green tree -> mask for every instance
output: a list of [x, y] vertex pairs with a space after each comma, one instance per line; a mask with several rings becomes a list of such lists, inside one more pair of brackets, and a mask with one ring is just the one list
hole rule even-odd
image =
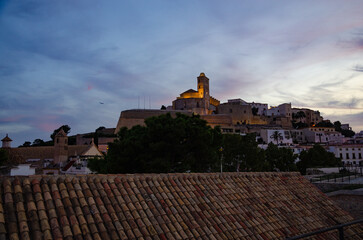
[[302, 151], [299, 156], [300, 160], [297, 164], [298, 169], [302, 174], [306, 174], [306, 170], [307, 168], [316, 167], [334, 167], [341, 166], [341, 161], [338, 157], [337, 159], [334, 154], [325, 150], [321, 145], [317, 144], [315, 144], [312, 148], [307, 151]]
[[[204, 172], [213, 171], [218, 168], [218, 149], [221, 145], [222, 136], [219, 128], [212, 129], [206, 122], [197, 115], [189, 116], [179, 114], [173, 119], [170, 114], [166, 114], [155, 117], [152, 117], [145, 120], [145, 126], [135, 126], [130, 129], [123, 128], [119, 131], [117, 139], [109, 145], [108, 153], [105, 160], [101, 160], [106, 166], [106, 172], [111, 173], [164, 172], [184, 172], [188, 171], [195, 172]], [[95, 167], [91, 166], [91, 170], [101, 172], [102, 169]]]
[[315, 127], [335, 127], [334, 124], [333, 124], [328, 120], [326, 121], [320, 122], [315, 125]]
[[88, 161], [87, 166], [90, 169], [97, 169], [97, 172], [103, 174], [107, 173], [107, 166], [106, 162], [104, 158], [96, 157], [86, 160]]
[[292, 126], [294, 129], [298, 129], [307, 128], [308, 126], [308, 124], [302, 122], [298, 122], [292, 121]]
[[21, 145], [18, 147], [30, 147], [31, 146], [31, 142], [30, 141], [26, 141]]
[[101, 131], [105, 129], [105, 127], [103, 126], [99, 126], [101, 127], [98, 127], [95, 131], [93, 135], [94, 143], [97, 147], [98, 145], [98, 141], [100, 136], [102, 136]]
[[306, 115], [304, 111], [298, 111], [297, 113], [293, 114], [293, 119], [299, 119], [300, 121], [298, 122], [301, 122], [304, 117], [305, 119]]
[[274, 140], [275, 140], [278, 145], [278, 141], [283, 139], [283, 138], [282, 134], [278, 131], [274, 131], [272, 135], [269, 137]]
[[1, 149], [0, 147], [0, 166], [3, 166], [7, 161], [8, 163], [8, 154], [6, 150], [5, 149]]
[[232, 171], [230, 172], [239, 171], [264, 171], [264, 151], [258, 147], [255, 134], [248, 134], [243, 136], [236, 134], [223, 134], [223, 151], [220, 153], [223, 154], [223, 171]]
[[342, 129], [341, 133], [346, 137], [353, 137], [355, 134], [355, 132], [351, 130], [347, 129]]
[[341, 132], [342, 128], [341, 127], [341, 122], [340, 121], [336, 121], [333, 123], [336, 131]]
[[35, 139], [33, 142], [32, 146], [42, 146], [46, 143], [41, 139]]
[[265, 152], [266, 160], [266, 166], [265, 170], [268, 171], [296, 171], [297, 169], [296, 164], [295, 166], [295, 161], [297, 157], [293, 152], [291, 149], [285, 148], [280, 148], [271, 142]]
[[355, 134], [355, 132], [351, 130], [347, 129], [342, 129], [341, 126], [341, 122], [339, 121], [338, 121], [334, 122], [334, 124], [335, 130], [339, 132], [346, 137], [353, 137]]
[[55, 130], [53, 132], [50, 136], [53, 141], [55, 136], [62, 128], [63, 130], [67, 135], [70, 131], [72, 129], [67, 125], [62, 125], [62, 126]]

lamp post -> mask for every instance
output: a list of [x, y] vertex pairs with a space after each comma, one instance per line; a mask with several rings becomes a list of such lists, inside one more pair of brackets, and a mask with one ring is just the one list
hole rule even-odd
[[223, 147], [220, 147], [219, 151], [221, 152], [221, 163], [220, 167], [221, 171], [221, 175], [223, 172], [223, 163], [222, 165], [223, 159]]

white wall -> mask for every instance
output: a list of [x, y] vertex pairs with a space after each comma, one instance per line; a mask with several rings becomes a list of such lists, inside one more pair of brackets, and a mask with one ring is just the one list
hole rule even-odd
[[341, 158], [343, 163], [348, 164], [355, 166], [358, 166], [360, 163], [363, 164], [363, 145], [342, 145], [338, 146], [331, 146], [329, 147], [329, 151], [335, 154], [335, 157]]
[[270, 137], [274, 134], [275, 131], [279, 132], [282, 137], [282, 138], [278, 140], [278, 144], [284, 144], [291, 145], [293, 142], [291, 134], [289, 130], [277, 129], [261, 129], [261, 138], [268, 144], [271, 142], [275, 144], [277, 144], [276, 140]]
[[24, 176], [35, 175], [35, 168], [31, 167], [30, 168], [31, 164], [20, 164], [16, 167], [12, 168], [10, 172], [10, 176]]

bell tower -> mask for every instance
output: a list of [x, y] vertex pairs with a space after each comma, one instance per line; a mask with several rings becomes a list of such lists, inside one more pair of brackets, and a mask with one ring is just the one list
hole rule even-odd
[[59, 163], [66, 162], [68, 158], [68, 139], [67, 135], [62, 128], [61, 128], [59, 132], [55, 135], [54, 142], [54, 163]]
[[209, 79], [205, 76], [206, 75], [202, 72], [198, 78], [197, 76], [198, 88], [198, 93], [200, 98], [202, 98], [202, 104], [206, 115], [207, 112], [208, 113], [210, 101], [209, 86]]

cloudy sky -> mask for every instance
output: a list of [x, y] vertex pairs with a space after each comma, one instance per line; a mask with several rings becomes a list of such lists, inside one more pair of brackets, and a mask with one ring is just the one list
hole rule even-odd
[[115, 127], [121, 110], [136, 108], [158, 108], [162, 105], [168, 105], [183, 91], [196, 87], [196, 78], [202, 71], [210, 78], [210, 93], [222, 102], [232, 98], [241, 98], [246, 101], [267, 103], [272, 106], [291, 101], [293, 107], [307, 107], [321, 112], [325, 119], [350, 123], [355, 131], [363, 130], [363, 0], [342, 1], [328, 0], [282, 1], [259, 0], [243, 1], [214, 1], [210, 0], [200, 1], [157, 1], [105, 1], [77, 0], [45, 1], [0, 1], [0, 139], [7, 133], [14, 140], [13, 147], [38, 138], [48, 140], [54, 129], [64, 124], [72, 126], [71, 134], [93, 131], [100, 126]]

